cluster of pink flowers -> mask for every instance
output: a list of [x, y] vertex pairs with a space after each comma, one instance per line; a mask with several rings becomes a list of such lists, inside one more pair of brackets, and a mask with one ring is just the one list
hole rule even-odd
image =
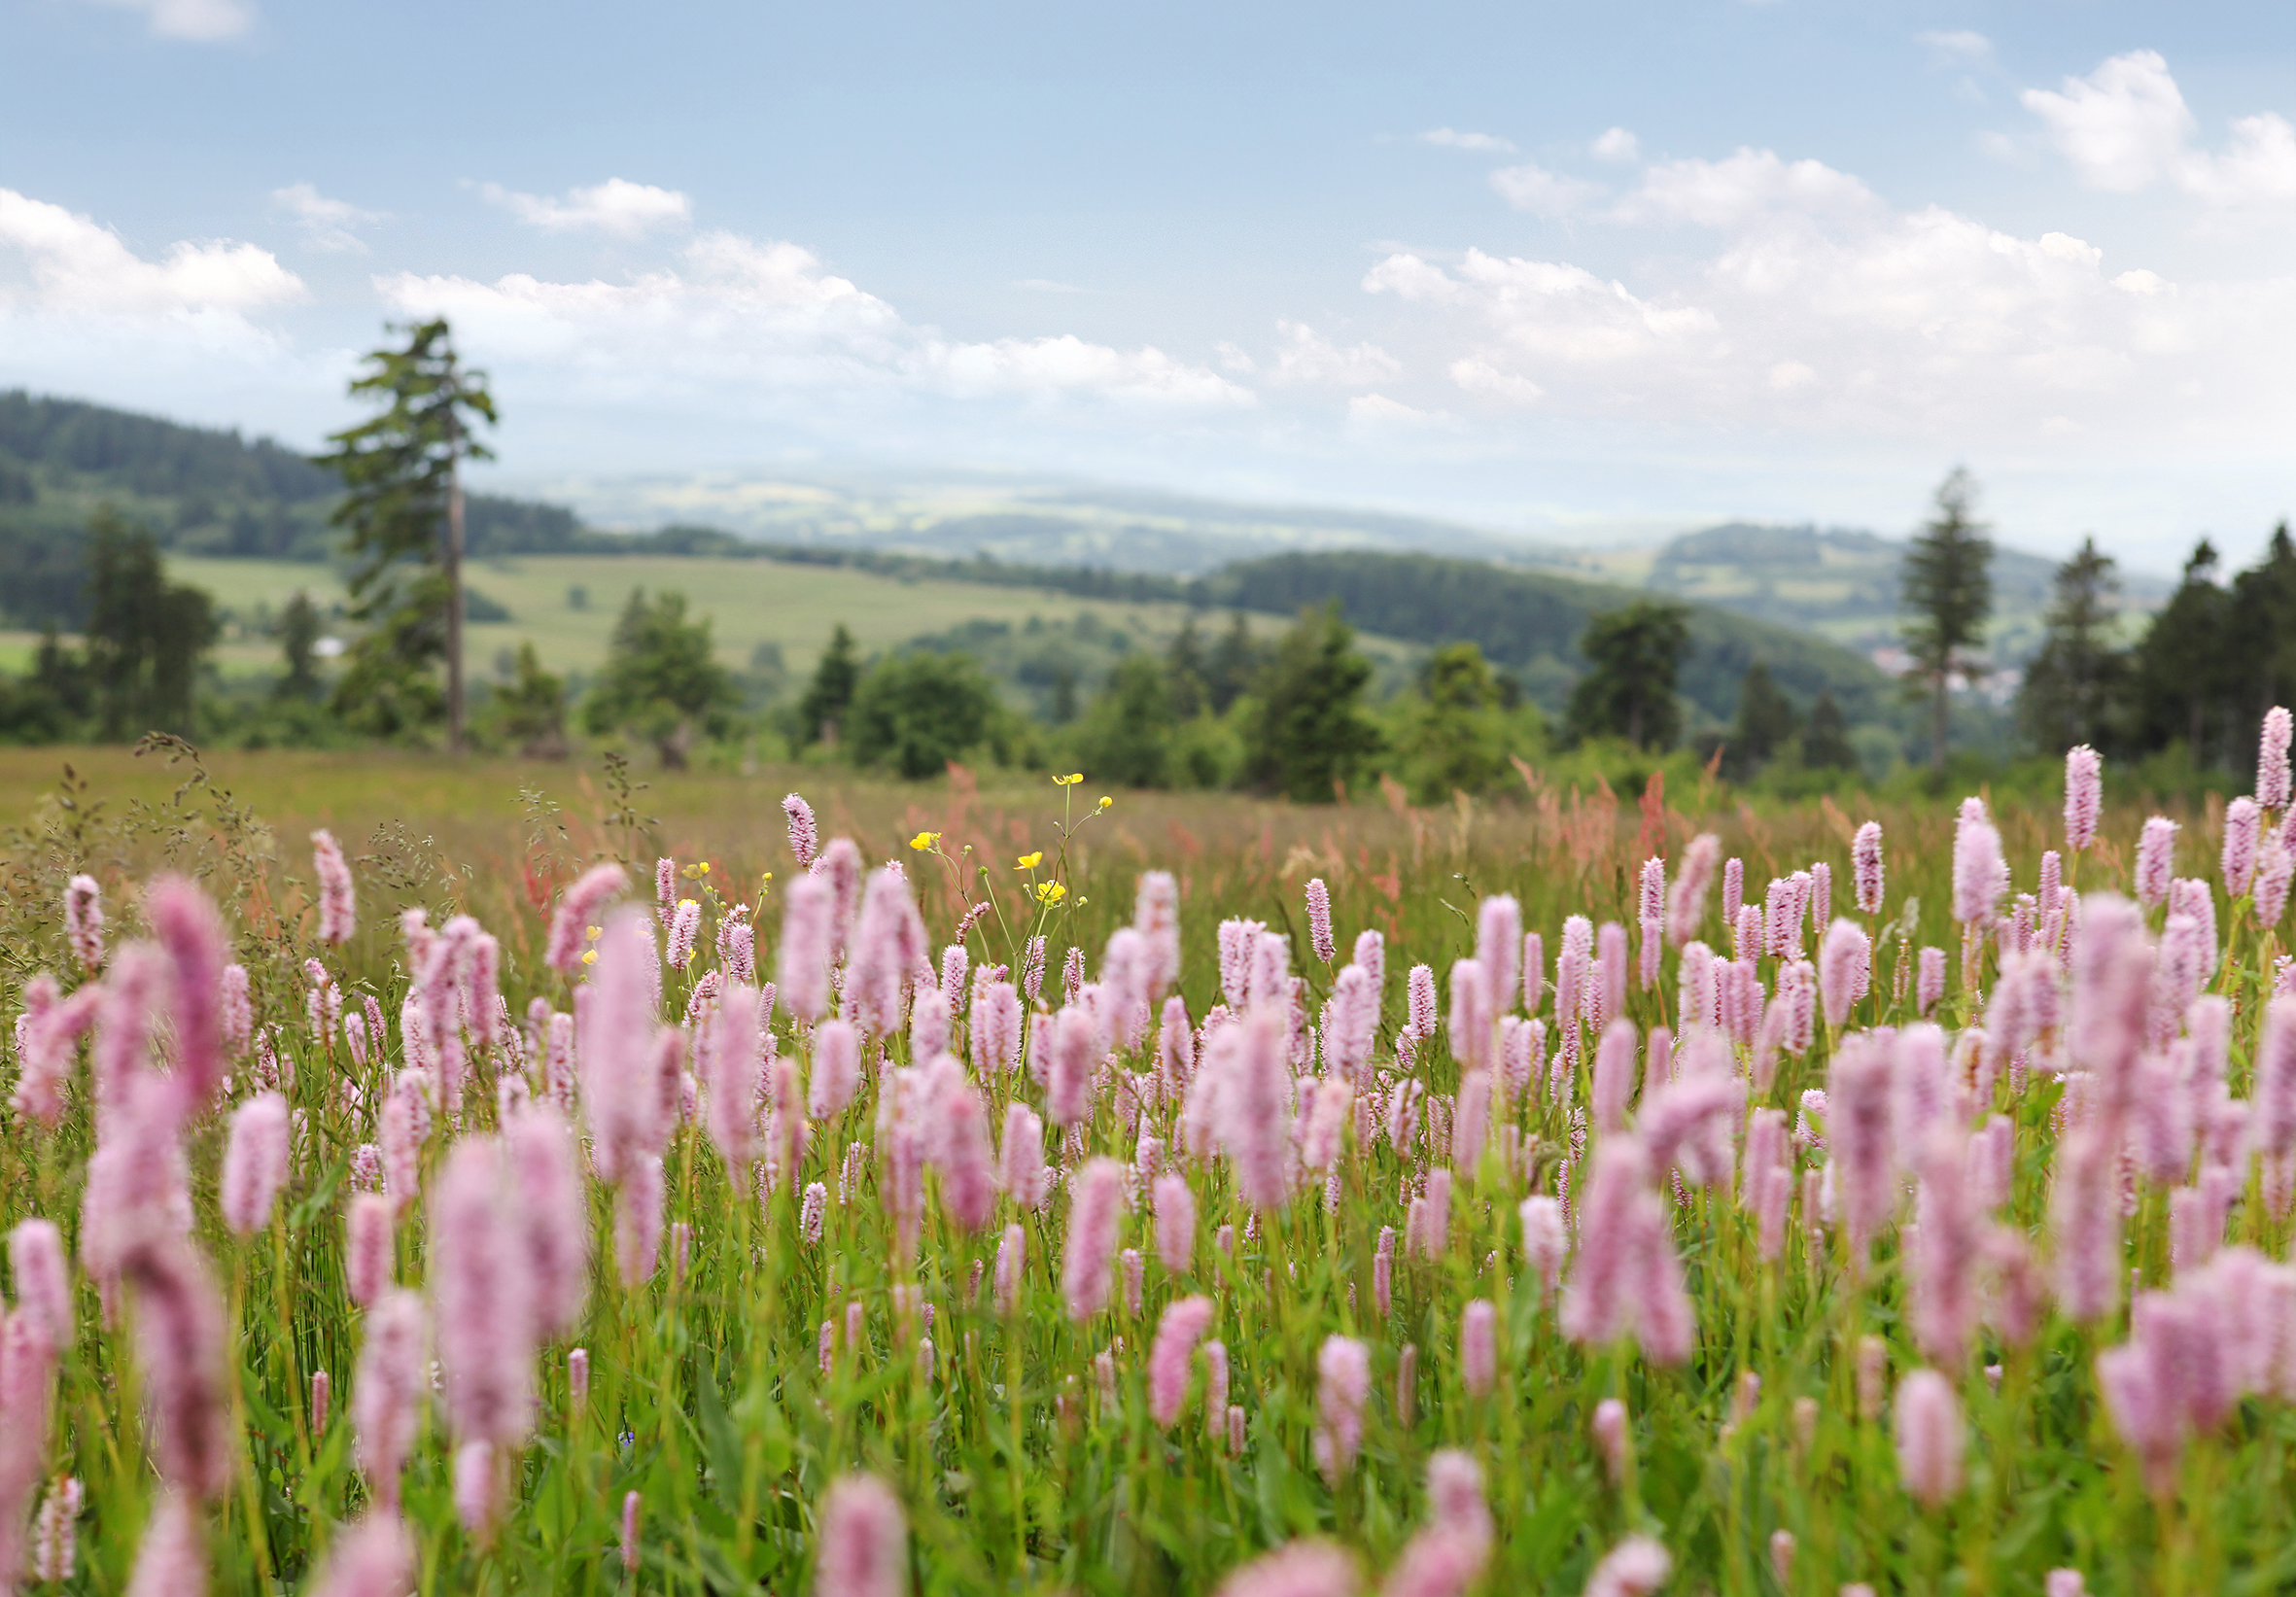
[[[479, 1543], [500, 1532], [541, 1411], [545, 1359], [583, 1326], [596, 1254], [626, 1294], [687, 1280], [720, 1241], [691, 1207], [671, 1227], [665, 1193], [702, 1159], [809, 1248], [842, 1247], [851, 1207], [874, 1200], [899, 1282], [887, 1305], [850, 1295], [819, 1322], [818, 1370], [831, 1384], [891, 1352], [943, 1382], [958, 1346], [919, 1282], [969, 1279], [970, 1301], [1015, 1324], [1040, 1302], [1077, 1358], [1053, 1424], [1109, 1409], [1131, 1372], [1162, 1434], [1202, 1406], [1203, 1433], [1242, 1451], [1263, 1362], [1220, 1280], [1308, 1214], [1393, 1202], [1338, 1331], [1288, 1353], [1314, 1399], [1304, 1459], [1337, 1491], [1377, 1446], [1377, 1406], [1411, 1411], [1422, 1356], [1402, 1335], [1453, 1266], [1476, 1276], [1428, 1359], [1473, 1400], [1512, 1391], [1524, 1351], [1505, 1273], [1517, 1266], [1569, 1341], [1670, 1369], [1714, 1337], [1681, 1242], [1686, 1216], [1742, 1216], [1749, 1267], [1778, 1272], [1792, 1249], [1850, 1293], [1902, 1293], [1901, 1334], [1920, 1361], [1890, 1388], [1880, 1343], [1858, 1366], [1861, 1411], [1888, 1419], [1904, 1491], [1927, 1510], [1962, 1492], [1969, 1431], [1952, 1372], [2039, 1337], [2046, 1315], [2110, 1327], [2131, 1282], [2126, 1231], [2147, 1198], [2167, 1219], [2171, 1271], [2095, 1366], [2106, 1411], [2157, 1492], [2245, 1395], [2296, 1396], [2296, 1270], [2226, 1238], [2251, 1175], [2276, 1218], [2296, 1196], [2296, 991], [2238, 1009], [2226, 995], [2250, 927], [2277, 928], [2295, 871], [2284, 712], [2265, 724], [2256, 791], [2224, 810], [2221, 886], [2175, 874], [2179, 823], [2153, 816], [2135, 838], [2126, 896], [2104, 887], [2103, 761], [2081, 748], [2067, 758], [2066, 851], [2015, 862], [1982, 799], [1959, 807], [1949, 880], [1961, 968], [1889, 920], [1881, 825], [1850, 827], [1842, 916], [1828, 861], [1780, 867], [1757, 894], [1712, 832], [1632, 873], [1633, 913], [1530, 930], [1514, 895], [1482, 897], [1464, 955], [1409, 967], [1393, 1009], [1380, 933], [1340, 941], [1325, 879], [1304, 885], [1305, 950], [1259, 919], [1217, 925], [1217, 999], [1197, 1016], [1183, 993], [1180, 885], [1150, 871], [1104, 946], [1050, 949], [1044, 919], [993, 955], [975, 912], [937, 949], [908, 871], [819, 833], [801, 796], [783, 804], [797, 863], [775, 931], [742, 906], [678, 898], [676, 861], [659, 859], [650, 907], [613, 863], [576, 876], [550, 917], [541, 989], [518, 1012], [504, 997], [505, 949], [470, 915], [399, 919], [407, 984], [396, 1015], [326, 962], [356, 931], [352, 873], [331, 836], [313, 835], [318, 913], [285, 968], [308, 1024], [259, 1015], [273, 965], [236, 962], [222, 914], [195, 883], [162, 876], [140, 894], [145, 936], [106, 945], [101, 888], [78, 875], [63, 889], [63, 961], [23, 988], [14, 1102], [34, 1128], [57, 1126], [75, 1099], [83, 1038], [93, 1148], [81, 1197], [78, 1255], [106, 1313], [128, 1309], [160, 1487], [137, 1580], [202, 1568], [205, 1514], [238, 1471], [224, 1300], [194, 1235], [196, 1122], [226, 1125], [212, 1187], [226, 1249], [278, 1235], [323, 1128], [354, 1127], [340, 1286], [361, 1327], [347, 1405], [369, 1510], [333, 1542], [319, 1590], [395, 1590], [414, 1566], [400, 1485], [436, 1402], [458, 1515]], [[9, 1238], [17, 1299], [0, 1331], [0, 1565], [67, 1567], [73, 1498], [41, 1473], [55, 1366], [76, 1333], [70, 1267], [55, 1226], [31, 1220]], [[1428, 1463], [1428, 1515], [1386, 1572], [1389, 1592], [1458, 1597], [1490, 1567], [1497, 1532], [1472, 1457], [1441, 1451]], [[837, 1478], [818, 1504], [817, 1589], [873, 1597], [906, 1589], [907, 1527], [891, 1488], [864, 1474]], [[1241, 1567], [1222, 1589], [1245, 1595], [1358, 1589], [1354, 1556], [1308, 1540]], [[1651, 1592], [1671, 1574], [1663, 1545], [1630, 1536], [1596, 1562], [1588, 1591]], [[1592, 1444], [1616, 1482], [1634, 1478], [1635, 1420], [1614, 1400], [1590, 1411]], [[2048, 1167], [2046, 1235], [2007, 1219], [2021, 1162]], [[623, 1500], [624, 1566], [640, 1568], [644, 1504]], [[591, 1236], [589, 1179], [612, 1189], [610, 1234]], [[1761, 1386], [1739, 1380], [1727, 1423], [1755, 1424]], [[312, 1375], [311, 1425], [325, 1431], [333, 1385]], [[574, 1348], [566, 1369], [580, 1403], [590, 1360]], [[1768, 1549], [1783, 1580], [1796, 1556], [1791, 1535]]]

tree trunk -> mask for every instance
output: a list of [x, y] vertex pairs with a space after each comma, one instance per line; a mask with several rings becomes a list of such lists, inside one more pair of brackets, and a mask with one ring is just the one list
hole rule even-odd
[[461, 568], [464, 544], [464, 498], [459, 476], [460, 438], [458, 421], [451, 397], [446, 413], [450, 453], [446, 545], [444, 565], [448, 588], [446, 637], [448, 751], [458, 753], [463, 750], [465, 730], [465, 695], [463, 637], [465, 609]]
[[1941, 773], [1945, 769], [1947, 746], [1949, 709], [1949, 665], [1941, 665], [1935, 675], [1935, 686], [1932, 716], [1932, 736], [1931, 762], [1933, 769]]

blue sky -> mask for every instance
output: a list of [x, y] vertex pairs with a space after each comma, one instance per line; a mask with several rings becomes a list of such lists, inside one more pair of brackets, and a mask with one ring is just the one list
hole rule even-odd
[[1703, 3], [1541, 6], [317, 6], [279, 0], [0, 0], [0, 380], [312, 440], [350, 417], [341, 383], [385, 318], [445, 309], [504, 403], [501, 480], [571, 492], [626, 477], [922, 469], [1070, 474], [1253, 498], [1382, 504], [1562, 538], [1600, 538], [1740, 515], [1904, 528], [1955, 461], [1978, 471], [2004, 539], [2056, 551], [2091, 531], [2131, 562], [2166, 570], [2202, 530], [2244, 551], [2295, 505], [2296, 11], [2256, 5]]

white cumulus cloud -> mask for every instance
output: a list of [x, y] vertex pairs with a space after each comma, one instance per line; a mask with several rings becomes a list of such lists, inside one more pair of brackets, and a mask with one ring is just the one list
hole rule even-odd
[[1270, 380], [1279, 384], [1319, 384], [1360, 388], [1401, 375], [1403, 365], [1379, 346], [1365, 341], [1343, 349], [1305, 324], [1287, 320], [1277, 323], [1282, 341], [1276, 352]]
[[622, 237], [636, 237], [657, 226], [691, 222], [692, 206], [686, 193], [611, 177], [595, 187], [572, 189], [563, 199], [516, 192], [492, 182], [480, 186], [480, 193], [491, 202], [504, 206], [522, 222], [549, 230], [592, 229]]
[[1629, 164], [1639, 160], [1641, 153], [1639, 138], [1623, 126], [1613, 126], [1595, 139], [1590, 147], [1591, 153], [1596, 158], [1608, 161]]
[[1942, 61], [1955, 64], [1973, 65], [1989, 61], [1993, 54], [1992, 42], [1984, 34], [1969, 30], [1931, 30], [1915, 34], [1916, 41], [1926, 47]]
[[1399, 250], [1372, 266], [1362, 288], [1398, 305], [1397, 324], [1381, 336], [1414, 369], [1444, 371], [1456, 393], [1495, 418], [1531, 404], [1544, 416], [1646, 430], [1694, 427], [1739, 436], [1758, 429], [1805, 440], [1876, 439], [2083, 439], [2082, 447], [2255, 446], [2296, 425], [2296, 401], [2277, 390], [2274, 374], [2296, 359], [2296, 277], [2176, 281], [2061, 230], [2020, 235], [1938, 206], [1896, 210], [1849, 173], [1751, 149], [1718, 161], [1676, 161], [1653, 167], [1627, 200], [1588, 221], [1609, 229], [1688, 222], [1714, 231], [1710, 249], [1652, 259], [1622, 279], [1569, 260], [1515, 257], [1471, 248], [1454, 258]]
[[2108, 59], [2087, 78], [2068, 77], [2059, 91], [2028, 88], [2021, 97], [2025, 107], [2042, 121], [2051, 141], [2088, 186], [2110, 191], [2137, 191], [2169, 175], [2181, 158], [2196, 123], [2163, 59], [2155, 51], [2138, 51]]
[[1579, 211], [1605, 192], [1601, 186], [1548, 171], [1532, 162], [1493, 171], [1490, 180], [1493, 188], [1514, 208], [1543, 218], [1559, 218]]
[[1501, 136], [1474, 131], [1456, 130], [1445, 126], [1424, 131], [1418, 135], [1419, 141], [1436, 146], [1486, 153], [1513, 153], [1516, 148], [1513, 142]]
[[1784, 161], [1772, 151], [1743, 148], [1723, 160], [1681, 159], [1648, 167], [1641, 188], [1620, 203], [1621, 220], [1682, 222], [1717, 228], [1733, 228], [1767, 214], [1864, 214], [1878, 209], [1879, 200], [1861, 181], [1812, 159]]
[[97, 0], [101, 4], [142, 15], [150, 31], [156, 36], [193, 42], [213, 42], [238, 37], [252, 28], [257, 15], [254, 7], [243, 0]]
[[334, 253], [365, 253], [367, 248], [355, 229], [386, 219], [382, 213], [368, 211], [341, 200], [326, 197], [309, 182], [299, 182], [273, 191], [270, 196], [275, 206], [294, 216], [303, 229], [306, 243], [316, 250]]
[[17, 271], [0, 270], [0, 303], [54, 312], [105, 311], [137, 313], [235, 312], [302, 298], [305, 286], [266, 249], [232, 241], [176, 242], [157, 261], [136, 255], [117, 234], [86, 216], [0, 188], [0, 264], [13, 259]]
[[2166, 181], [2208, 205], [2225, 208], [2282, 205], [2296, 199], [2296, 127], [2277, 112], [2264, 112], [2234, 119], [2226, 145], [2216, 153], [2193, 147], [2199, 126], [2162, 54], [2141, 49], [2109, 58], [2085, 77], [2068, 77], [2057, 91], [2028, 88], [2021, 97], [2025, 107], [2040, 120], [2047, 140], [2065, 156], [2084, 185], [2109, 192], [2137, 192]]
[[1124, 350], [1064, 334], [960, 342], [917, 326], [795, 244], [713, 232], [694, 240], [671, 266], [622, 281], [557, 282], [518, 273], [485, 283], [461, 276], [398, 274], [376, 280], [386, 302], [404, 314], [450, 314], [466, 343], [490, 350], [490, 364], [547, 374], [560, 390], [618, 405], [656, 395], [696, 398], [720, 390], [802, 409], [814, 395], [849, 400], [929, 395], [967, 399], [1013, 398], [1039, 402], [1098, 399], [1154, 407], [1230, 407], [1253, 403], [1252, 394], [1208, 369], [1149, 347]]

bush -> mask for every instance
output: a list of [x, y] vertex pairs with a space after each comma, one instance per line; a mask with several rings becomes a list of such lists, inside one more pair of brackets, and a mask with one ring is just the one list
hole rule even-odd
[[867, 671], [854, 691], [848, 716], [848, 748], [852, 758], [862, 765], [888, 766], [905, 779], [921, 780], [941, 774], [950, 763], [990, 739], [1000, 709], [992, 685], [969, 655], [915, 653], [882, 659]]

